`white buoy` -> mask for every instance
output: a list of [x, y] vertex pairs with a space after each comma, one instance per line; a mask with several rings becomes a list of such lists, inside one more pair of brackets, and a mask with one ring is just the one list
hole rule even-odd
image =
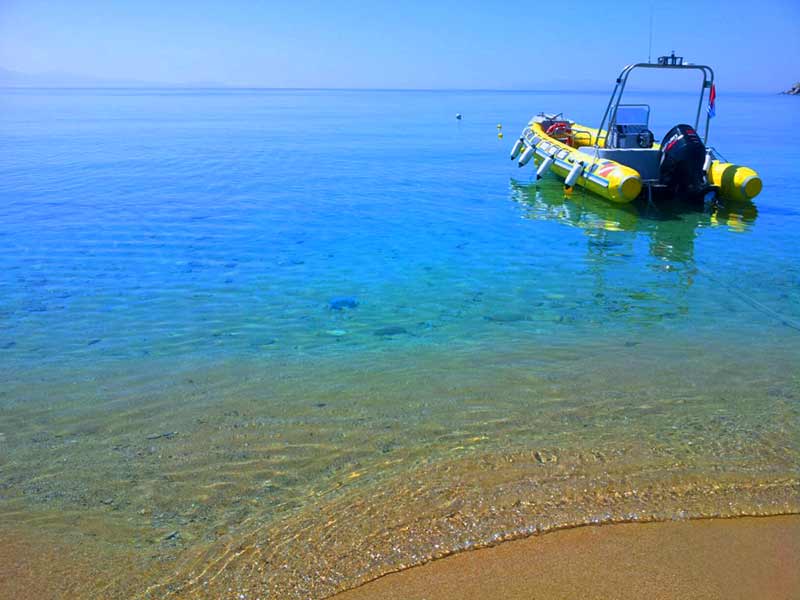
[[462, 119], [462, 115], [459, 113], [457, 113], [455, 117], [457, 120], [461, 120]]
[[551, 156], [547, 156], [542, 162], [539, 166], [536, 173], [536, 178], [537, 180], [541, 179], [554, 162], [554, 158]]
[[534, 155], [534, 147], [527, 147], [521, 155], [520, 154], [518, 165], [520, 168], [526, 165]]
[[583, 167], [583, 162], [576, 162], [570, 171], [565, 179], [564, 185], [569, 188], [573, 187], [582, 171]]
[[513, 160], [516, 158], [522, 149], [524, 142], [523, 138], [519, 138], [515, 143], [512, 148], [510, 156], [510, 159]]

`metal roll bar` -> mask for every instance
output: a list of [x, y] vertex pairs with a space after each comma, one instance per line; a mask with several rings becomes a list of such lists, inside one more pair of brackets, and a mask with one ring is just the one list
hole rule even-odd
[[[600, 136], [604, 126], [608, 123], [609, 127], [616, 121], [617, 110], [627, 83], [630, 73], [637, 68], [654, 69], [697, 70], [703, 72], [703, 79], [694, 126], [695, 130], [699, 131], [700, 117], [705, 96], [705, 90], [712, 87], [714, 80], [714, 71], [706, 65], [674, 64], [636, 63], [625, 67], [616, 80], [616, 84], [600, 124], [595, 142], [595, 148], [599, 148]], [[710, 120], [710, 115], [706, 114], [703, 141], [707, 145]], [[608, 140], [610, 131], [606, 131], [603, 141], [603, 148], [607, 147]]]

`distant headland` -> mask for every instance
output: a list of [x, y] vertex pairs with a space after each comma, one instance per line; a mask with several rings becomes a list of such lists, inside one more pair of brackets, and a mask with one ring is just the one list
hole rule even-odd
[[800, 95], [800, 82], [794, 84], [791, 88], [783, 92], [781, 93], [783, 94], [794, 95]]

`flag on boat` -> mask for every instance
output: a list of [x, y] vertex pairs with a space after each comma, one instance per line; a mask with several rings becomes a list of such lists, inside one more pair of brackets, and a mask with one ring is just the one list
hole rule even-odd
[[716, 113], [716, 91], [715, 84], [712, 83], [709, 98], [707, 110], [709, 117], [711, 118], [715, 117]]

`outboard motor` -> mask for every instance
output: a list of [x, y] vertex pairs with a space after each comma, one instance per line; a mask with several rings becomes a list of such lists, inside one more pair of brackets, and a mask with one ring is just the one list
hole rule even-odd
[[694, 200], [701, 198], [707, 189], [703, 168], [705, 160], [706, 150], [703, 143], [692, 126], [681, 124], [672, 128], [666, 135], [661, 144], [660, 175], [660, 183], [666, 186], [671, 195], [687, 198]]

